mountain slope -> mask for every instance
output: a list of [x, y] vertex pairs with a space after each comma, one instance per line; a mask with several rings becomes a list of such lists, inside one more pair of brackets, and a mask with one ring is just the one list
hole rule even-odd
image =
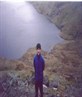
[[67, 40], [74, 39], [81, 39], [82, 37], [82, 2], [31, 2], [34, 6], [38, 12], [44, 15], [52, 22], [60, 29], [62, 33], [61, 32], [61, 37]]

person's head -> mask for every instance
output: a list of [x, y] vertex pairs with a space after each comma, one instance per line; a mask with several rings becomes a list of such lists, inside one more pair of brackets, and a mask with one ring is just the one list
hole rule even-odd
[[36, 46], [37, 53], [38, 55], [41, 54], [41, 44], [39, 42]]

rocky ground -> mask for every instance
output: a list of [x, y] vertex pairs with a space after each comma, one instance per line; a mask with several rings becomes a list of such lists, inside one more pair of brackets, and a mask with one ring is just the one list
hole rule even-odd
[[[44, 97], [81, 97], [82, 95], [82, 62], [82, 58], [77, 52], [79, 51], [73, 50], [74, 51], [70, 50], [72, 49], [73, 49], [75, 45], [72, 45], [70, 43], [62, 43], [57, 45], [49, 52], [42, 51], [42, 53], [45, 59], [46, 65], [44, 73], [44, 80], [43, 84], [44, 88]], [[34, 73], [33, 62], [32, 62], [34, 54], [36, 53], [36, 50], [34, 48], [27, 50], [27, 51], [20, 59], [16, 60], [9, 60], [2, 58], [0, 61], [0, 93], [0, 97], [34, 97], [35, 92], [34, 85]], [[69, 45], [71, 45], [71, 48], [71, 49], [69, 48]]]

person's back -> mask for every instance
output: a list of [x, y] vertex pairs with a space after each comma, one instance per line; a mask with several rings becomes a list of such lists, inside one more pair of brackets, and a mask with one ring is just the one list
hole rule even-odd
[[36, 47], [37, 51], [37, 53], [34, 58], [34, 62], [35, 76], [35, 90], [36, 94], [35, 97], [38, 97], [38, 89], [40, 89], [40, 93], [41, 97], [43, 97], [43, 72], [45, 65], [44, 59], [43, 58], [41, 54], [41, 45], [38, 43]]

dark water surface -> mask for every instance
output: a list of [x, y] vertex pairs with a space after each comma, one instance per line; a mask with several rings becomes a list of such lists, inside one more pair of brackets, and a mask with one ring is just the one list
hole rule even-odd
[[48, 21], [44, 16], [40, 14], [35, 10], [31, 4], [23, 2], [17, 3], [4, 2], [0, 2], [0, 56], [3, 57], [4, 57], [12, 59], [20, 58], [27, 50], [28, 49], [34, 47], [35, 47], [35, 46], [39, 41], [42, 45], [43, 50], [48, 51], [56, 44], [62, 41], [62, 40], [59, 36], [59, 32], [60, 32], [58, 28], [53, 24]]

